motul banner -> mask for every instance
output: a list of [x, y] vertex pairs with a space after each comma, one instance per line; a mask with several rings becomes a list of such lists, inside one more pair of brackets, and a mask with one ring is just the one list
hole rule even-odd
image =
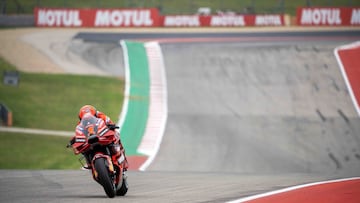
[[164, 26], [165, 27], [200, 27], [201, 25], [200, 15], [176, 15], [174, 16], [161, 16], [160, 19], [160, 25]]
[[210, 16], [188, 15], [176, 15], [174, 16], [162, 16], [160, 20], [160, 25], [167, 27], [233, 27], [254, 26], [285, 26], [285, 15], [218, 15]]
[[39, 27], [232, 27], [255, 26], [283, 26], [288, 24], [285, 20], [285, 15], [215, 15], [211, 16], [189, 15], [160, 16], [158, 10], [154, 8], [155, 9], [68, 9], [46, 8], [35, 8], [34, 11], [35, 21], [35, 25]]
[[319, 7], [315, 8], [297, 8], [297, 25], [310, 26], [360, 26], [360, 7], [337, 7], [339, 8], [333, 7]]
[[159, 14], [157, 9], [66, 9], [44, 8], [35, 8], [34, 11], [35, 21], [35, 25], [41, 27], [152, 27], [159, 26], [158, 22]]

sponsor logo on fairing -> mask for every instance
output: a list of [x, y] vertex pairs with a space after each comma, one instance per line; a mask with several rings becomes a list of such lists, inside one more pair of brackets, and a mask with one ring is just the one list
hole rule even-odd
[[99, 134], [99, 136], [102, 136], [110, 130], [108, 128], [104, 128], [106, 129], [101, 130]]
[[79, 142], [83, 143], [87, 141], [86, 140], [82, 138], [77, 138], [76, 137], [75, 142]]

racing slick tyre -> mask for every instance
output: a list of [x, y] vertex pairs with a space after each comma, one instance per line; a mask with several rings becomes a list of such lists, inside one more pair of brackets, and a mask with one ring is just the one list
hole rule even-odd
[[121, 185], [119, 184], [117, 188], [116, 195], [121, 196], [125, 196], [126, 192], [127, 194], [128, 188], [127, 178], [126, 174], [123, 174], [122, 178]]
[[106, 160], [103, 158], [98, 158], [100, 159], [96, 159], [94, 163], [96, 171], [98, 174], [98, 181], [103, 187], [105, 192], [109, 198], [111, 198], [115, 197], [115, 191], [114, 186], [110, 177], [109, 172], [105, 164]]

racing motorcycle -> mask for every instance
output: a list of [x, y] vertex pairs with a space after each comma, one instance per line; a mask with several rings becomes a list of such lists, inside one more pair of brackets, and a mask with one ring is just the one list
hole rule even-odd
[[[86, 169], [91, 170], [93, 179], [103, 187], [106, 194], [109, 198], [113, 198], [116, 195], [123, 196], [127, 193], [128, 189], [127, 177], [124, 172], [125, 166], [125, 157], [124, 153], [120, 151], [120, 147], [115, 143], [119, 143], [119, 134], [115, 129], [120, 127], [113, 125], [106, 125], [103, 120], [91, 115], [84, 116], [77, 128], [75, 136], [70, 141], [67, 147], [71, 147], [76, 155], [81, 154], [83, 155], [79, 160], [85, 170]], [[85, 158], [87, 163], [87, 165], [83, 164]]]

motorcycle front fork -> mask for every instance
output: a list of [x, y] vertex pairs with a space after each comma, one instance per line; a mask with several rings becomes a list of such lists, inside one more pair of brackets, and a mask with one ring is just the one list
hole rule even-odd
[[90, 162], [91, 163], [87, 155], [83, 154], [82, 154], [78, 160], [80, 163], [83, 169], [91, 169], [91, 167], [89, 166], [91, 166]]

